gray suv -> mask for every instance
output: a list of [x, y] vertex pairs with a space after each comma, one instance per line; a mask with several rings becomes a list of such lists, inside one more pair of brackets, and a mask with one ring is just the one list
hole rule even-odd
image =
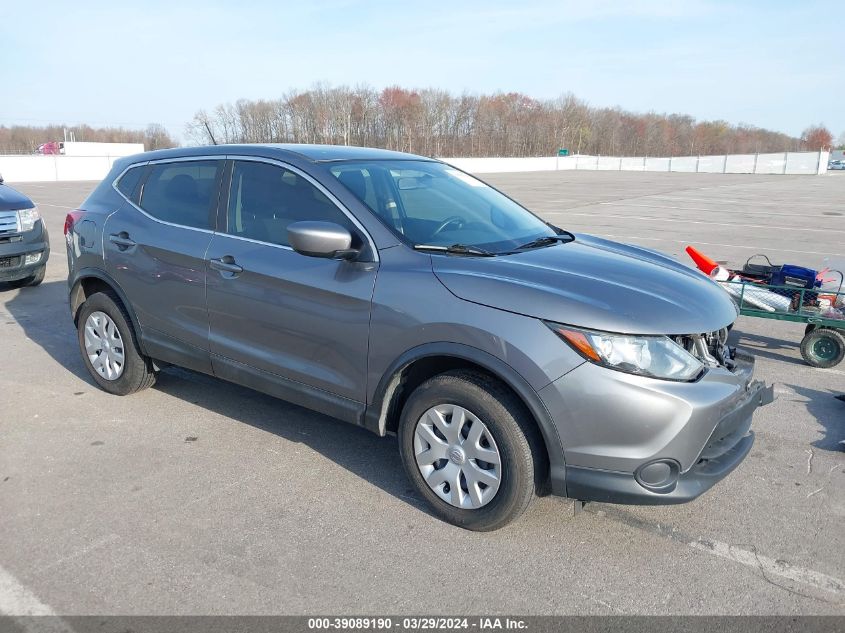
[[626, 504], [671, 504], [692, 500], [736, 468], [752, 447], [751, 419], [755, 409], [771, 400], [772, 390], [752, 379], [753, 360], [726, 346], [727, 331], [738, 315], [730, 297], [710, 279], [657, 252], [557, 229], [478, 179], [443, 162], [401, 153], [363, 148], [298, 145], [242, 145], [165, 150], [122, 159], [66, 223], [70, 305], [83, 358], [94, 380], [109, 393], [126, 395], [153, 385], [158, 369], [171, 363], [231, 381], [369, 429], [379, 435], [396, 434], [409, 480], [442, 519], [471, 530], [494, 530], [518, 517], [538, 493]]

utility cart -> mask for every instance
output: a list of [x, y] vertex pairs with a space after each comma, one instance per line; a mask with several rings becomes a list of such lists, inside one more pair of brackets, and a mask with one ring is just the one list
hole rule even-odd
[[840, 282], [838, 290], [821, 287], [803, 288], [787, 285], [775, 285], [746, 280], [718, 281], [729, 293], [737, 304], [742, 315], [802, 323], [806, 326], [800, 348], [803, 359], [813, 367], [830, 368], [839, 364], [845, 357], [845, 293]]

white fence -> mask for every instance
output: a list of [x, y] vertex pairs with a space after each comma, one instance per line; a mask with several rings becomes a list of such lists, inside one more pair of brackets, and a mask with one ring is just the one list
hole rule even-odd
[[[447, 158], [443, 160], [471, 173], [519, 172], [573, 170], [626, 171], [650, 171], [700, 173], [797, 174], [822, 174], [826, 172], [829, 152], [790, 152], [786, 153], [677, 157], [615, 157], [582, 155], [558, 157], [496, 158]], [[9, 183], [22, 182], [100, 180], [106, 175], [119, 156], [16, 155], [0, 155], [0, 173]]]
[[106, 176], [113, 164], [121, 156], [76, 156], [54, 155], [0, 155], [0, 172], [5, 180], [11, 183], [48, 181], [67, 181], [100, 180]]
[[559, 157], [503, 158], [447, 158], [441, 159], [471, 173], [488, 173], [571, 170], [671, 172], [694, 173], [769, 174], [794, 174], [817, 175], [826, 173], [829, 152], [787, 152], [783, 153], [672, 157], [617, 157], [580, 155]]

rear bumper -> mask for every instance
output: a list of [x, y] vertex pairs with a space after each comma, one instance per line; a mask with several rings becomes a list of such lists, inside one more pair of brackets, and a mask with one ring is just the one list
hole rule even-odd
[[[8, 236], [3, 236], [0, 240], [0, 282], [14, 281], [28, 277], [33, 274], [41, 267], [45, 265], [49, 257], [50, 252], [49, 237], [42, 220], [38, 222], [38, 227], [32, 231]], [[26, 256], [40, 253], [38, 260], [29, 264], [26, 263]]]
[[580, 500], [630, 504], [676, 504], [693, 500], [725, 477], [741, 463], [753, 445], [754, 435], [750, 430], [754, 411], [773, 400], [773, 388], [751, 378], [754, 364], [752, 357], [738, 357], [739, 367], [734, 373], [717, 367], [696, 383], [675, 383], [632, 376], [590, 365], [580, 367], [540, 392], [552, 412], [563, 445], [566, 462], [563, 481], [552, 481], [553, 492]]

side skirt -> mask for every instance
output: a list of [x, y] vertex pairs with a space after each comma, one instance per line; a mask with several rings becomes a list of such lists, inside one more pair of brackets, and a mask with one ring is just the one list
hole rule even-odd
[[365, 409], [365, 404], [339, 396], [335, 394], [258, 369], [213, 353], [211, 357], [215, 376], [289, 402], [356, 425], [361, 425]]

